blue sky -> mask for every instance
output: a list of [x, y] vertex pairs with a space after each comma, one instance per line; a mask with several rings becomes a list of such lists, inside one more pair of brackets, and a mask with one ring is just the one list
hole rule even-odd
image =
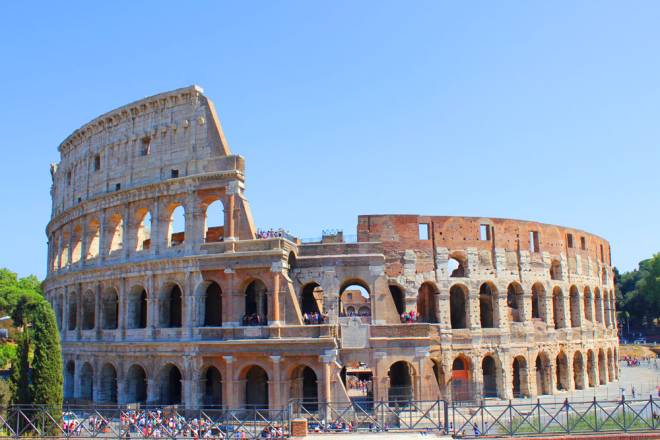
[[576, 227], [601, 235], [612, 242], [614, 264], [625, 271], [660, 249], [660, 34], [658, 2], [555, 1], [450, 2], [432, 1], [378, 1], [145, 2], [1, 2], [0, 11], [2, 164], [1, 188], [5, 211], [0, 220], [4, 243], [0, 247], [0, 264], [20, 273], [45, 276], [46, 240], [44, 230], [50, 216], [50, 162], [58, 161], [57, 146], [68, 134], [95, 116], [144, 96], [197, 83], [216, 104], [231, 150], [247, 158], [247, 192], [258, 227], [285, 227], [301, 237], [317, 237], [322, 229], [337, 228], [353, 233], [360, 213], [409, 213], [523, 218]]

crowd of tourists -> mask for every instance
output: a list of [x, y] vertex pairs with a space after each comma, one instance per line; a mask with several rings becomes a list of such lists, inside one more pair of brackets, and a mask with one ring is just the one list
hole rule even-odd
[[621, 361], [625, 362], [627, 367], [637, 367], [645, 363], [648, 368], [652, 366], [656, 369], [658, 368], [657, 357], [655, 356], [643, 356], [639, 358], [637, 357], [626, 355], [621, 358]]
[[317, 312], [307, 313], [306, 311], [303, 315], [304, 324], [309, 325], [324, 324], [328, 322], [328, 320], [327, 315], [326, 315], [321, 314]]
[[275, 229], [271, 228], [267, 230], [258, 229], [256, 234], [256, 238], [259, 239], [280, 238], [284, 238], [290, 236], [290, 233], [282, 228]]
[[247, 314], [243, 316], [242, 321], [242, 325], [245, 326], [258, 326], [263, 325], [265, 324], [265, 320], [257, 313], [250, 313], [252, 314]]
[[414, 310], [410, 310], [412, 311], [402, 313], [400, 316], [401, 323], [412, 323], [416, 322], [419, 318], [419, 314]]

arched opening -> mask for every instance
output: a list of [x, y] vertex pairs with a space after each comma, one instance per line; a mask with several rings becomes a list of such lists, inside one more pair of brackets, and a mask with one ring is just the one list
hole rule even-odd
[[161, 327], [168, 328], [177, 328], [182, 326], [182, 293], [180, 287], [176, 284], [170, 284], [165, 287], [161, 296]]
[[94, 219], [89, 223], [88, 227], [87, 248], [85, 252], [85, 259], [90, 260], [98, 257], [100, 250], [100, 224], [98, 220]]
[[609, 294], [610, 300], [610, 320], [611, 326], [616, 328], [617, 323], [616, 314], [616, 305], [614, 291], [612, 290], [611, 289]]
[[466, 276], [466, 271], [465, 269], [467, 265], [464, 256], [456, 254], [449, 255], [449, 257], [447, 266], [449, 277], [454, 277], [461, 278]]
[[247, 371], [245, 375], [245, 404], [247, 408], [260, 409], [267, 409], [269, 404], [268, 381], [268, 375], [260, 366], [252, 366]]
[[452, 329], [461, 329], [467, 327], [467, 310], [466, 306], [467, 298], [467, 291], [463, 286], [455, 285], [450, 288], [450, 316]]
[[113, 365], [107, 363], [103, 365], [101, 372], [101, 380], [98, 401], [106, 403], [117, 403], [117, 375], [116, 370]]
[[85, 363], [82, 367], [80, 371], [80, 400], [92, 401], [94, 393], [93, 387], [94, 383], [94, 375], [92, 366], [88, 363]]
[[520, 284], [513, 282], [508, 285], [507, 290], [507, 305], [509, 310], [510, 316], [512, 322], [523, 322], [525, 317], [524, 308], [523, 294], [523, 290]]
[[518, 356], [514, 358], [512, 368], [513, 366], [513, 394], [514, 398], [529, 397], [528, 371], [526, 359], [522, 356]]
[[479, 294], [480, 314], [481, 328], [493, 328], [498, 326], [499, 322], [496, 304], [497, 304], [497, 291], [494, 285], [487, 283], [483, 283], [480, 288]]
[[564, 303], [563, 291], [558, 286], [553, 289], [553, 316], [555, 329], [566, 328], [565, 316]]
[[78, 311], [76, 296], [75, 294], [69, 296], [68, 301], [69, 299], [68, 310], [68, 330], [75, 330], [77, 326], [77, 309]]
[[538, 354], [535, 361], [537, 392], [538, 395], [550, 395], [550, 377], [549, 373], [550, 367], [549, 360], [546, 354], [543, 352]]
[[615, 377], [614, 370], [615, 368], [613, 355], [612, 350], [611, 348], [608, 348], [607, 353], [608, 375], [608, 379], [610, 382], [614, 381], [614, 375]]
[[307, 411], [316, 411], [318, 408], [318, 383], [316, 374], [313, 369], [307, 366], [299, 366], [294, 369], [291, 376], [290, 396], [300, 402]]
[[576, 390], [582, 390], [585, 388], [584, 379], [584, 365], [582, 353], [576, 350], [573, 357], [573, 378]]
[[111, 215], [108, 222], [109, 231], [108, 250], [108, 255], [116, 255], [122, 250], [123, 246], [123, 220], [121, 214], [116, 213]]
[[595, 387], [597, 384], [597, 374], [595, 356], [593, 350], [587, 350], [587, 364], [588, 386], [591, 387]]
[[182, 392], [182, 383], [181, 385], [182, 376], [180, 371], [174, 364], [168, 364], [161, 369], [160, 382], [161, 403], [167, 405], [177, 404], [181, 403]]
[[492, 356], [485, 356], [482, 361], [483, 387], [483, 396], [487, 398], [491, 398], [498, 397], [497, 376], [497, 370], [496, 363]]
[[146, 374], [143, 368], [138, 365], [132, 365], [128, 370], [126, 379], [127, 387], [126, 389], [127, 393], [126, 397], [127, 403], [145, 403], [147, 400], [147, 383]]
[[71, 360], [66, 363], [64, 379], [64, 399], [70, 399], [74, 397], [75, 381], [75, 362]]
[[556, 378], [557, 390], [564, 391], [568, 391], [569, 387], [568, 365], [567, 358], [564, 352], [559, 352], [556, 359]]
[[424, 282], [420, 287], [418, 291], [417, 305], [417, 309], [419, 316], [423, 322], [432, 323], [439, 323], [438, 316], [437, 300], [439, 292], [436, 286], [430, 282]]
[[470, 384], [471, 376], [469, 370], [469, 362], [467, 358], [461, 355], [454, 359], [452, 364], [451, 389], [452, 399], [455, 401], [467, 401], [472, 400], [472, 391], [470, 388]]
[[128, 296], [127, 313], [127, 329], [142, 329], [147, 327], [147, 295], [146, 291], [143, 287], [138, 285], [133, 287], [130, 291]]
[[389, 290], [396, 309], [398, 315], [400, 316], [405, 313], [405, 296], [404, 292], [402, 288], [396, 285], [390, 284], [389, 286]]
[[222, 326], [222, 293], [219, 285], [215, 282], [211, 282], [205, 290], [204, 307], [204, 326], [213, 326], [217, 327]]
[[541, 283], [535, 283], [532, 287], [532, 319], [539, 319], [545, 322], [547, 322], [545, 314], [545, 289]]
[[117, 329], [118, 325], [118, 296], [117, 291], [113, 288], [108, 288], [103, 292], [102, 301], [102, 328], [108, 330]]
[[389, 382], [388, 396], [390, 405], [400, 405], [412, 401], [413, 397], [412, 372], [412, 367], [408, 362], [402, 361], [398, 361], [391, 365], [388, 372]]
[[594, 302], [595, 314], [596, 322], [600, 324], [602, 324], [603, 320], [603, 312], [601, 294], [599, 289], [595, 288]]
[[366, 283], [359, 281], [349, 281], [344, 283], [342, 288], [340, 289], [339, 302], [339, 308], [340, 316], [348, 316], [347, 308], [352, 306], [363, 323], [371, 323], [371, 305], [370, 292]]
[[301, 310], [305, 324], [318, 324], [323, 323], [323, 318], [321, 314], [324, 293], [319, 284], [313, 282], [305, 285], [302, 290], [301, 297]]
[[340, 377], [350, 399], [354, 402], [369, 402], [373, 401], [373, 374], [371, 369], [364, 363], [361, 362], [355, 365], [344, 366], [340, 372]]
[[170, 207], [170, 214], [167, 232], [168, 247], [174, 247], [182, 245], [185, 241], [185, 210], [183, 206], [179, 205], [174, 205]]
[[575, 328], [581, 326], [580, 317], [580, 303], [579, 292], [576, 286], [571, 286], [570, 291], [570, 304], [569, 302], [570, 311], [571, 327]]
[[584, 296], [584, 314], [587, 321], [593, 322], [593, 298], [589, 287], [585, 287], [583, 292]]
[[610, 319], [611, 317], [610, 304], [609, 299], [609, 295], [607, 291], [603, 291], [604, 307], [604, 316], [605, 326], [609, 328], [611, 325]]
[[208, 368], [203, 376], [204, 380], [204, 398], [203, 396], [204, 405], [209, 406], [221, 406], [223, 402], [222, 399], [222, 378], [221, 374], [217, 368], [212, 366]]
[[607, 374], [606, 361], [604, 352], [601, 348], [598, 353], [598, 368], [599, 384], [604, 386], [607, 382]]
[[70, 236], [68, 232], [64, 232], [60, 238], [60, 242], [61, 246], [60, 245], [59, 264], [59, 269], [66, 268], [69, 264], [69, 252]]
[[224, 237], [224, 208], [222, 203], [220, 200], [216, 200], [206, 207], [205, 216], [205, 220], [204, 239], [206, 243], [223, 241]]
[[82, 257], [82, 230], [80, 225], [76, 225], [73, 230], [72, 238], [71, 261], [72, 264], [78, 263]]
[[267, 325], [268, 319], [267, 289], [265, 285], [262, 281], [257, 279], [251, 282], [246, 289], [245, 300], [245, 314], [243, 318], [243, 325]]
[[142, 251], [149, 250], [151, 245], [152, 218], [149, 210], [143, 209], [137, 212], [139, 220], [137, 225], [135, 241], [135, 250], [138, 252]]
[[89, 330], [94, 329], [95, 325], [95, 294], [91, 291], [86, 291], [83, 296], [82, 303], [82, 330]]
[[559, 260], [552, 260], [551, 263], [550, 272], [550, 276], [551, 280], [562, 280], [562, 271], [561, 264]]
[[346, 310], [347, 317], [348, 316], [355, 316], [357, 312], [353, 306], [349, 306]]
[[601, 280], [603, 285], [606, 285], [607, 283], [607, 272], [605, 268], [602, 268], [601, 275]]

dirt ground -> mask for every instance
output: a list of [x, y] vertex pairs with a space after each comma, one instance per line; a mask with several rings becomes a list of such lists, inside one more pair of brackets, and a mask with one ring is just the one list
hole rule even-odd
[[647, 346], [639, 345], [619, 345], [619, 358], [623, 358], [625, 356], [631, 356], [637, 358], [655, 357], [655, 352]]

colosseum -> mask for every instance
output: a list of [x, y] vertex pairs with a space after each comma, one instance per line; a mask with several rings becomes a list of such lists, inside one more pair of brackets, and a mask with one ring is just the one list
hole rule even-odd
[[71, 401], [172, 404], [194, 409], [202, 405], [222, 405], [229, 408], [282, 408], [290, 401], [321, 402], [429, 400], [533, 397], [601, 386], [618, 378], [615, 302], [610, 246], [604, 239], [577, 229], [511, 219], [414, 215], [359, 215], [356, 236], [344, 236], [342, 231], [327, 232], [317, 240], [302, 240], [281, 230], [257, 230], [245, 194], [245, 158], [231, 153], [212, 103], [198, 86], [192, 86], [145, 98], [104, 114], [73, 132], [59, 147], [60, 163], [52, 165], [52, 214], [48, 227], [48, 274], [43, 287], [55, 311], [62, 338], [65, 398]]

